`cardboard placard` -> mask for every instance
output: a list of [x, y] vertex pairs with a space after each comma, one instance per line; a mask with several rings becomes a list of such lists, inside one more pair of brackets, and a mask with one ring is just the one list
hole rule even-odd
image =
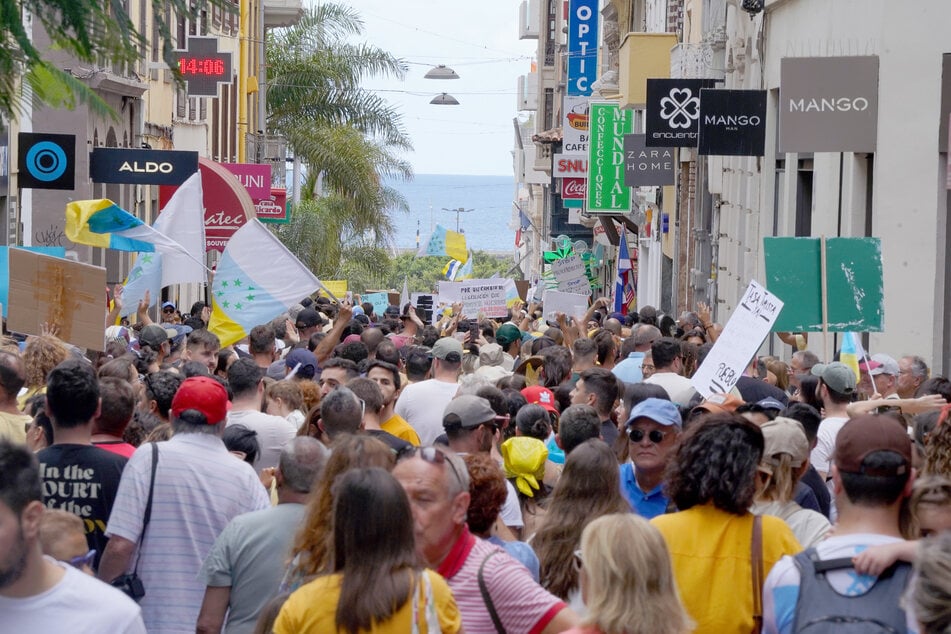
[[530, 289], [530, 282], [526, 280], [515, 280], [515, 284], [517, 292], [519, 297], [522, 301], [527, 302], [528, 300], [528, 293]]
[[702, 364], [697, 370], [691, 380], [695, 389], [706, 398], [715, 393], [727, 393], [733, 388], [773, 326], [783, 307], [784, 302], [756, 282], [752, 281], [724, 329]]
[[9, 330], [27, 334], [39, 334], [45, 322], [59, 328], [59, 338], [78, 347], [99, 351], [104, 348], [106, 269], [14, 248], [9, 251], [10, 280], [9, 291], [9, 304], [7, 326]]
[[586, 294], [590, 297], [591, 290], [590, 283], [587, 276], [586, 267], [580, 255], [574, 254], [565, 258], [551, 262], [552, 272], [557, 282], [557, 290], [568, 293]]
[[546, 320], [555, 321], [555, 317], [556, 313], [564, 313], [567, 317], [582, 318], [588, 310], [589, 296], [579, 294], [546, 289], [543, 295], [543, 306], [544, 316]]
[[[8, 299], [9, 289], [9, 259], [8, 255], [10, 247], [4, 246], [0, 246], [0, 305], [2, 305], [2, 315], [6, 317], [9, 303]], [[32, 246], [28, 247], [15, 247], [17, 248], [47, 255], [52, 257], [65, 258], [65, 247], [53, 247]]]
[[505, 317], [509, 306], [518, 298], [514, 280], [502, 278], [493, 279], [477, 279], [460, 282], [439, 282], [439, 303], [453, 304], [460, 301], [463, 305], [462, 313], [468, 318], [476, 318], [480, 315], [491, 318]]
[[[880, 238], [826, 238], [828, 325], [829, 332], [880, 332], [884, 327], [884, 288]], [[781, 297], [796, 298], [785, 309], [775, 324], [775, 330], [783, 332], [821, 332], [823, 327], [822, 319], [821, 238], [764, 238], [764, 253], [767, 289]]]

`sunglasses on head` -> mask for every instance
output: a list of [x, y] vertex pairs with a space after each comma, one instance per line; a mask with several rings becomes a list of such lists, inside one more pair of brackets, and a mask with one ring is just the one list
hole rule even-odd
[[654, 444], [658, 444], [662, 442], [666, 436], [667, 433], [659, 430], [652, 430], [645, 434], [644, 430], [636, 429], [637, 428], [629, 430], [629, 437], [632, 442], [638, 443], [642, 441], [646, 435], [649, 441]]
[[441, 465], [447, 463], [458, 483], [463, 481], [452, 461], [448, 459], [445, 453], [435, 447], [429, 446], [409, 446], [400, 450], [397, 455], [397, 462], [399, 462], [417, 456], [428, 463]]
[[91, 568], [97, 552], [94, 548], [83, 555], [71, 558], [66, 562], [75, 568], [80, 569], [87, 566]]

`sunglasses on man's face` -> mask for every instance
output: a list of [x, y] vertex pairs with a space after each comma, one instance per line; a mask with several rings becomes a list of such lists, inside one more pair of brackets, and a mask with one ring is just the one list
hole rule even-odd
[[94, 548], [83, 555], [71, 558], [66, 562], [75, 568], [81, 569], [87, 566], [91, 568], [97, 552]]
[[629, 437], [632, 442], [639, 443], [644, 439], [645, 435], [652, 444], [660, 444], [666, 436], [666, 432], [658, 430], [652, 430], [645, 434], [644, 430], [636, 429], [631, 429], [629, 432]]
[[428, 463], [441, 465], [446, 463], [452, 471], [454, 476], [458, 482], [462, 482], [461, 478], [456, 468], [451, 460], [449, 460], [444, 452], [434, 447], [430, 446], [416, 447], [418, 446], [409, 446], [404, 448], [397, 453], [397, 462], [417, 456]]

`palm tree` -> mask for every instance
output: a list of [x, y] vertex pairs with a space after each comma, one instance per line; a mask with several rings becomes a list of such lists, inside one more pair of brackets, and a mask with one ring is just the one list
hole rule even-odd
[[[301, 203], [292, 210], [292, 223], [274, 230], [287, 246], [319, 276], [330, 278], [348, 269], [368, 279], [385, 275], [387, 270], [385, 246], [394, 232], [387, 210], [406, 210], [406, 200], [383, 182], [385, 178], [411, 178], [411, 167], [399, 154], [412, 148], [395, 109], [375, 94], [361, 87], [361, 81], [374, 76], [404, 77], [406, 65], [398, 59], [374, 46], [350, 43], [347, 38], [362, 34], [362, 23], [357, 12], [349, 7], [327, 2], [309, 10], [297, 25], [275, 32], [267, 47], [269, 128], [283, 135], [294, 153], [305, 163], [308, 175], [301, 192]], [[315, 195], [318, 174], [322, 175], [324, 196]]]

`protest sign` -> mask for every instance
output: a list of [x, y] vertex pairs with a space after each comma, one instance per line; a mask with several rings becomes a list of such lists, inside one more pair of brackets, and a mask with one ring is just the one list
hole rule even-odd
[[[5, 246], [0, 246], [0, 305], [2, 305], [2, 311], [3, 317], [7, 316], [9, 285], [9, 261], [8, 257], [9, 247]], [[61, 258], [65, 258], [65, 247], [58, 247], [31, 246], [27, 247], [15, 247], [22, 249], [55, 257]]]
[[492, 279], [477, 279], [460, 282], [439, 282], [439, 302], [449, 304], [460, 302], [464, 305], [462, 311], [467, 318], [476, 318], [480, 315], [492, 318], [503, 317], [507, 315], [508, 306], [518, 298], [517, 291], [513, 280], [501, 278]]
[[544, 316], [546, 320], [555, 321], [555, 314], [562, 313], [569, 317], [582, 318], [588, 310], [589, 295], [565, 292], [549, 289], [545, 289], [543, 296], [543, 304]]
[[580, 255], [574, 254], [564, 258], [552, 261], [551, 266], [552, 272], [556, 280], [559, 291], [570, 293], [587, 294], [589, 297], [591, 292], [590, 283], [587, 276], [586, 267]]
[[361, 301], [365, 303], [369, 303], [373, 305], [374, 313], [381, 318], [389, 303], [388, 292], [377, 292], [375, 293], [369, 293], [361, 295]]
[[9, 330], [27, 334], [39, 334], [44, 323], [57, 326], [59, 339], [80, 347], [102, 352], [104, 345], [106, 269], [15, 248], [9, 251], [9, 304], [7, 326]]
[[[880, 238], [825, 238], [827, 316], [826, 325], [829, 332], [878, 332], [884, 328], [884, 288]], [[764, 238], [764, 252], [767, 288], [778, 296], [797, 299], [787, 306], [775, 324], [775, 330], [783, 332], [819, 332], [823, 330], [822, 303], [822, 238], [777, 238]]]
[[346, 295], [348, 288], [348, 284], [347, 280], [323, 280], [322, 283], [325, 288], [321, 288], [319, 291], [320, 296], [326, 297], [330, 297], [327, 291], [332, 294], [335, 298], [340, 299]]
[[784, 305], [783, 301], [765, 289], [756, 282], [752, 281], [725, 327], [701, 366], [697, 370], [692, 378], [693, 387], [705, 398], [715, 393], [727, 393], [734, 387], [772, 327]]

